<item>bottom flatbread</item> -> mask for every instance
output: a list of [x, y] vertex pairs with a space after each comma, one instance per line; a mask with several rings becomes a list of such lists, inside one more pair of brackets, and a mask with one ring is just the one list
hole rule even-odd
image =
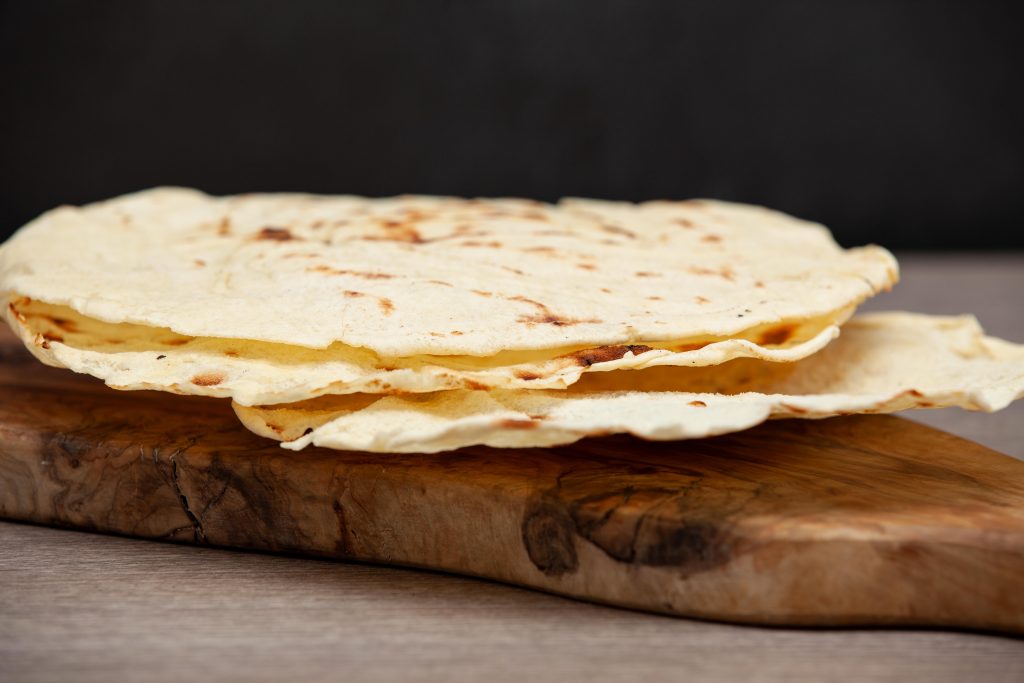
[[281, 440], [285, 448], [297, 450], [311, 444], [335, 449], [380, 452], [436, 452], [480, 444], [497, 447], [537, 447], [567, 444], [588, 436], [625, 433], [652, 440], [699, 438], [747, 429], [773, 417], [819, 418], [852, 413], [883, 413], [907, 409], [957, 406], [972, 410], [995, 411], [1024, 395], [1024, 346], [986, 336], [973, 316], [943, 317], [904, 313], [880, 313], [859, 316], [845, 325], [839, 339], [815, 355], [794, 363], [782, 364], [746, 359], [700, 368], [663, 367], [590, 374], [566, 390], [459, 390], [387, 396], [360, 394], [321, 397], [298, 403], [259, 407], [233, 406], [245, 426], [258, 434]]

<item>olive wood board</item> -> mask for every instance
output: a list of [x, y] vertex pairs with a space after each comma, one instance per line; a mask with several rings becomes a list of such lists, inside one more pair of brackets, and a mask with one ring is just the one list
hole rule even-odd
[[820, 420], [778, 420], [738, 434], [680, 442], [647, 442], [629, 437], [595, 438], [552, 450], [471, 448], [433, 455], [371, 454], [310, 448], [294, 454], [241, 428], [226, 401], [155, 393], [115, 391], [90, 378], [40, 366], [5, 329], [0, 335], [0, 518], [150, 539], [427, 568], [486, 578], [607, 604], [677, 615], [745, 623], [812, 626], [919, 625], [1024, 632], [1024, 463], [969, 441], [893, 416], [854, 416]]

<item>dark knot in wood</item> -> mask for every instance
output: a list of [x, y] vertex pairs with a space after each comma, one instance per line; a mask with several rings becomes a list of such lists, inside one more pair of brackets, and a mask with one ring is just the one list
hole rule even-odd
[[550, 576], [558, 576], [576, 571], [578, 567], [578, 559], [575, 547], [575, 525], [567, 510], [557, 501], [542, 498], [528, 507], [522, 523], [522, 534], [523, 542], [531, 562], [543, 573]]

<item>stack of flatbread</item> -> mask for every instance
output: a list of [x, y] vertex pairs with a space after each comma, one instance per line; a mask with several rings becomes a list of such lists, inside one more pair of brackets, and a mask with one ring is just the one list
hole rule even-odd
[[163, 187], [87, 206], [55, 208], [23, 228], [0, 249], [0, 292], [7, 321], [41, 362], [97, 376], [116, 389], [145, 389], [230, 398], [243, 425], [296, 451], [308, 445], [383, 452], [433, 452], [477, 444], [501, 447], [554, 446], [589, 436], [625, 432], [647, 439], [685, 439], [742, 430], [774, 417], [807, 418], [949, 406], [992, 412], [1024, 394], [1024, 347], [985, 336], [973, 318], [894, 313], [853, 316], [856, 306], [898, 280], [895, 259], [882, 247], [839, 248], [825, 227], [759, 207], [704, 200], [629, 203], [568, 199], [553, 205], [518, 199], [463, 199], [413, 196], [379, 199], [282, 193], [213, 197], [188, 189]]

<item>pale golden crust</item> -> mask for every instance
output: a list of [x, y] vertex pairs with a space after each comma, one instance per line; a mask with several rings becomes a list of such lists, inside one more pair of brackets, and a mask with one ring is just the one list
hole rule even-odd
[[746, 429], [772, 417], [821, 418], [840, 414], [890, 412], [906, 409], [957, 406], [974, 410], [993, 411], [1024, 395], [1024, 347], [985, 336], [973, 317], [936, 317], [903, 313], [864, 315], [849, 322], [838, 340], [819, 353], [795, 363], [781, 364], [745, 359], [707, 368], [667, 368], [590, 374], [566, 391], [450, 391], [412, 396], [323, 398], [296, 405], [235, 409], [245, 425], [260, 434], [288, 441], [285, 446], [296, 450], [310, 444], [332, 448], [387, 452], [433, 452], [480, 444], [502, 447], [550, 446], [572, 442], [587, 436], [623, 432], [654, 440], [697, 438]]
[[169, 330], [138, 325], [106, 323], [83, 316], [70, 308], [15, 296], [6, 303], [5, 316], [29, 348], [45, 363], [96, 376], [117, 389], [154, 389], [183, 394], [229, 397], [244, 405], [294, 402], [322, 395], [361, 393], [394, 394], [459, 389], [563, 389], [578, 380], [584, 373], [666, 365], [708, 366], [742, 356], [777, 362], [795, 361], [823, 348], [839, 331], [832, 321], [811, 320], [753, 328], [740, 338], [691, 340], [660, 345], [620, 345], [586, 348], [565, 348], [521, 353], [505, 352], [490, 357], [421, 355], [402, 358], [384, 358], [368, 350], [336, 344], [324, 350], [234, 339], [188, 337]]
[[896, 261], [881, 247], [841, 250], [822, 227], [761, 208], [712, 201], [654, 202], [639, 205], [577, 200], [548, 205], [522, 200], [467, 200], [425, 197], [381, 199], [295, 195], [249, 195], [215, 198], [190, 190], [164, 187], [81, 208], [62, 207], [24, 227], [0, 252], [0, 291], [67, 306], [95, 320], [166, 328], [190, 337], [223, 337], [325, 349], [335, 342], [385, 356], [444, 355], [491, 356], [500, 352], [640, 344], [706, 337], [730, 338], [754, 327], [835, 316], [896, 281]]

